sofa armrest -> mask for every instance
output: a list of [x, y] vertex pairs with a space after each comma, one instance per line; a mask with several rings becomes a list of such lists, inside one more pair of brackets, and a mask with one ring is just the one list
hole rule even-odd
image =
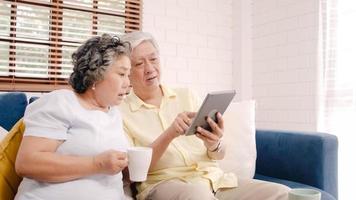
[[263, 175], [302, 183], [319, 188], [331, 194], [337, 198], [338, 188], [338, 141], [336, 136], [325, 133], [316, 132], [314, 133], [299, 132], [266, 130], [256, 130], [256, 146], [257, 150], [256, 173]]

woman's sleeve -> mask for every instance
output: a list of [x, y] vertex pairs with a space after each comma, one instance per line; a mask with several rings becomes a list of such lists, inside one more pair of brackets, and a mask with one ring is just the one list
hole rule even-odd
[[32, 136], [41, 137], [59, 140], [67, 140], [67, 132], [70, 127], [71, 121], [71, 109], [67, 100], [65, 94], [57, 93], [50, 93], [43, 96], [28, 106], [25, 112], [24, 118], [25, 126], [25, 131], [24, 136]]

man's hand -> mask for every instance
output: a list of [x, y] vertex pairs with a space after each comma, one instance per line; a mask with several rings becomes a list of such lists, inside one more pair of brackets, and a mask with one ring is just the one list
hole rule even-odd
[[212, 152], [217, 150], [218, 149], [222, 138], [224, 133], [224, 122], [221, 114], [219, 113], [217, 113], [217, 117], [218, 123], [215, 123], [212, 119], [208, 117], [207, 120], [212, 130], [212, 132], [209, 131], [200, 127], [197, 128], [197, 131], [196, 136], [201, 139], [203, 140], [204, 144], [208, 150], [208, 151]]
[[171, 131], [170, 132], [174, 138], [184, 134], [191, 124], [192, 123], [192, 119], [195, 117], [196, 113], [197, 112], [181, 112], [183, 113], [179, 113], [169, 128]]

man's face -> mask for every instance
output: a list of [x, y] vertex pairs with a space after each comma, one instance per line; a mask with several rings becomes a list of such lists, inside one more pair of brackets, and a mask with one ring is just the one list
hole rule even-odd
[[132, 63], [130, 79], [132, 86], [135, 91], [149, 91], [159, 86], [160, 82], [160, 62], [158, 53], [152, 43], [148, 41], [141, 42], [141, 44], [134, 48], [131, 54], [131, 63]]

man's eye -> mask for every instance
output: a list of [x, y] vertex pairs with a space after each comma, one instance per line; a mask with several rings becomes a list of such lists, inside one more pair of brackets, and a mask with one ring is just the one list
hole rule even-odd
[[154, 62], [158, 62], [158, 58], [156, 57], [154, 57], [149, 59], [151, 60], [149, 61]]
[[138, 62], [140, 63], [136, 63], [135, 66], [142, 66], [143, 64], [143, 62]]

